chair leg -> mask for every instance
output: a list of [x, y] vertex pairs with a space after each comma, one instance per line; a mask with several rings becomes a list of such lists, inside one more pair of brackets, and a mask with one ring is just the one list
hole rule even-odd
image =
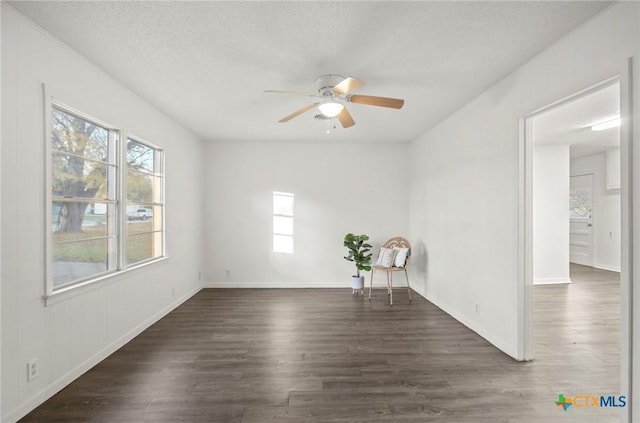
[[408, 275], [406, 268], [404, 270], [405, 276], [407, 283], [407, 290], [409, 298], [409, 301], [412, 302], [412, 299], [410, 290], [410, 286], [409, 282]]
[[393, 293], [392, 274], [394, 273], [390, 272], [387, 272], [387, 275], [389, 283], [389, 292], [390, 306], [394, 305], [393, 304]]
[[369, 296], [369, 301], [371, 301], [372, 286], [373, 276], [375, 269], [372, 268], [371, 271], [370, 283]]

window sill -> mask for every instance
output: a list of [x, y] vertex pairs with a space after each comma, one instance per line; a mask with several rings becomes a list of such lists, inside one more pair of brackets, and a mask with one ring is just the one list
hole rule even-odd
[[110, 273], [64, 288], [62, 288], [49, 295], [43, 296], [44, 304], [47, 307], [67, 300], [76, 296], [85, 294], [96, 289], [101, 288], [114, 282], [122, 278], [147, 267], [168, 260], [169, 256], [165, 256], [138, 264], [126, 269]]

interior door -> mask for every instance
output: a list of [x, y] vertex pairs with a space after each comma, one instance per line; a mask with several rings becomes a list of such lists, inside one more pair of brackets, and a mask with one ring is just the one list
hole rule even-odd
[[570, 183], [570, 262], [593, 267], [594, 262], [593, 251], [593, 221], [592, 216], [593, 208], [593, 174], [584, 174], [586, 175], [571, 176]]

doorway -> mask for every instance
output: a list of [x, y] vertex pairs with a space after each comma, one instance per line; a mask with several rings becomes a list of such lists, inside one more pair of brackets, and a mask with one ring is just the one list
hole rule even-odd
[[[522, 360], [531, 360], [535, 358], [533, 340], [534, 325], [533, 318], [533, 294], [534, 290], [533, 277], [533, 217], [534, 213], [533, 200], [533, 117], [615, 84], [619, 84], [621, 125], [620, 132], [620, 149], [621, 177], [620, 189], [622, 206], [619, 214], [621, 218], [621, 240], [620, 291], [618, 303], [620, 312], [620, 371], [620, 392], [624, 395], [631, 395], [631, 379], [629, 375], [633, 366], [633, 357], [631, 353], [631, 321], [632, 311], [630, 275], [632, 274], [633, 264], [630, 254], [632, 241], [630, 230], [632, 195], [630, 188], [630, 180], [631, 158], [629, 154], [632, 137], [629, 122], [631, 103], [630, 75], [631, 59], [621, 69], [620, 75], [609, 79], [535, 111], [520, 120], [520, 170], [520, 183], [519, 266], [519, 331], [518, 358]], [[632, 411], [630, 406], [624, 410], [623, 421], [629, 421]], [[567, 180], [567, 199], [569, 184]]]
[[[614, 272], [598, 271], [599, 263], [605, 261], [607, 269], [619, 268], [620, 248], [594, 236], [597, 232], [605, 230], [611, 234], [611, 240], [619, 240], [620, 206], [619, 190], [607, 189], [607, 176], [619, 170], [619, 166], [608, 166], [608, 151], [619, 150], [620, 136], [619, 126], [611, 125], [605, 130], [596, 130], [602, 122], [619, 122], [620, 110], [620, 83], [616, 80], [612, 80], [531, 116], [528, 121], [532, 127], [533, 231], [533, 293], [534, 351], [538, 361], [553, 363], [562, 357], [577, 363], [593, 362], [597, 356], [602, 356], [600, 370], [605, 369], [616, 376], [607, 378], [609, 390], [618, 392], [620, 353], [618, 338], [620, 331], [620, 308], [619, 275]], [[594, 382], [580, 375], [574, 375], [574, 382], [586, 389]]]

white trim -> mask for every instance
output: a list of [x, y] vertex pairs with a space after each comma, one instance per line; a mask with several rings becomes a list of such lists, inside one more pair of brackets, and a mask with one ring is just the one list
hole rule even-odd
[[613, 76], [537, 109], [519, 118], [519, 160], [518, 164], [519, 172], [518, 233], [518, 247], [519, 255], [517, 276], [518, 280], [517, 316], [518, 338], [517, 353], [516, 360], [533, 360], [533, 248], [532, 244], [533, 236], [533, 189], [532, 185], [533, 145], [533, 135], [531, 121], [533, 117], [620, 82], [620, 75]]
[[[347, 276], [344, 281], [312, 282], [286, 281], [273, 281], [267, 282], [245, 281], [241, 282], [223, 281], [208, 281], [202, 284], [202, 288], [233, 288], [246, 289], [244, 288], [258, 289], [303, 288], [320, 289], [327, 288], [331, 289], [340, 288], [351, 289], [351, 278]], [[407, 288], [401, 286], [400, 288]]]
[[[314, 289], [325, 289], [323, 288], [333, 289], [340, 288], [351, 289], [351, 276], [346, 276], [343, 281], [316, 281], [310, 282], [288, 281], [271, 281], [267, 282], [247, 281], [207, 281], [203, 283], [202, 288], [212, 288], [265, 289], [298, 288], [305, 289], [309, 288]], [[374, 281], [373, 289], [383, 288], [386, 289], [386, 284], [379, 280], [377, 284]], [[406, 284], [400, 282], [399, 286], [394, 286], [394, 289], [406, 289]], [[412, 284], [411, 287], [414, 291], [418, 292]], [[365, 276], [365, 280], [368, 281], [370, 276]]]
[[596, 263], [593, 267], [597, 268], [598, 269], [616, 272], [621, 272], [621, 267], [619, 266], [612, 266], [604, 265]]
[[573, 281], [569, 278], [534, 278], [533, 283], [535, 285], [545, 285], [566, 284], [571, 284], [572, 282]]
[[517, 289], [517, 341], [515, 359], [521, 361], [531, 360], [533, 356], [533, 259], [533, 247], [532, 242], [528, 242], [532, 237], [533, 210], [532, 205], [533, 194], [532, 183], [532, 164], [533, 148], [532, 144], [525, 141], [532, 138], [532, 128], [527, 119], [523, 116], [519, 121], [519, 149], [518, 184], [519, 188], [518, 197], [518, 271], [517, 276], [518, 280]]
[[[108, 267], [105, 271], [82, 278], [70, 281], [60, 288], [56, 289], [53, 272], [53, 253], [52, 214], [54, 198], [52, 191], [53, 150], [51, 140], [53, 128], [52, 123], [52, 112], [54, 108], [62, 112], [84, 120], [108, 131], [108, 144], [109, 156], [113, 156], [113, 162], [104, 162], [107, 169], [111, 168], [107, 175], [108, 185], [111, 173], [115, 179], [116, 191], [113, 193], [114, 197], [106, 200], [98, 199], [94, 201], [114, 205], [115, 217], [112, 213], [108, 213], [109, 228], [114, 219], [118, 222], [118, 217], [121, 213], [121, 207], [118, 207], [118, 187], [123, 174], [120, 158], [120, 141], [121, 135], [119, 129], [112, 125], [67, 105], [52, 94], [50, 88], [43, 83], [44, 126], [45, 160], [45, 183], [44, 187], [45, 203], [45, 290], [44, 298], [48, 299], [58, 292], [65, 292], [70, 289], [100, 280], [120, 271], [119, 251], [124, 248], [121, 235], [121, 228], [116, 224], [113, 233], [110, 229], [104, 238], [108, 242], [107, 254], [107, 263]], [[81, 199], [80, 201], [89, 204], [91, 199]]]
[[168, 255], [140, 263], [123, 270], [115, 271], [103, 275], [80, 283], [73, 284], [58, 290], [51, 294], [43, 296], [45, 306], [49, 306], [86, 293], [118, 281], [120, 277], [124, 277], [138, 270], [154, 264], [162, 262], [169, 259]]
[[512, 344], [497, 338], [494, 333], [487, 332], [484, 328], [477, 325], [475, 320], [467, 319], [464, 315], [457, 313], [453, 313], [449, 311], [454, 308], [447, 307], [443, 302], [432, 296], [427, 296], [425, 299], [455, 319], [480, 336], [504, 353], [513, 358], [519, 361], [523, 361], [517, 358], [518, 351], [514, 351]]
[[7, 421], [16, 421], [23, 417], [76, 379], [133, 339], [145, 330], [165, 316], [200, 291], [201, 287], [196, 287], [181, 297], [172, 302], [162, 309], [94, 354], [94, 355], [65, 374], [50, 383], [47, 387], [25, 401], [3, 418]]
[[[634, 237], [635, 228], [634, 215], [640, 208], [640, 185], [634, 183], [634, 165], [640, 162], [638, 155], [640, 146], [634, 138], [633, 82], [634, 68], [633, 58], [629, 57], [621, 67], [620, 80], [621, 123], [620, 134], [621, 162], [621, 243], [620, 302], [621, 324], [621, 394], [628, 397], [628, 405], [621, 414], [621, 422], [626, 423], [635, 421], [634, 404], [640, 401], [639, 392], [635, 392], [633, 388], [637, 383], [640, 370], [640, 363], [634, 362], [635, 347], [633, 342], [638, 338], [637, 334], [639, 327], [638, 316], [634, 311], [634, 303], [639, 303], [640, 290], [634, 289], [635, 278], [634, 269], [634, 256], [637, 249], [633, 248], [637, 238]], [[640, 121], [634, 123], [640, 125]]]
[[533, 342], [533, 327], [526, 324], [532, 320], [532, 297], [526, 292], [532, 274], [530, 265], [532, 260], [531, 250], [532, 236], [530, 229], [532, 225], [531, 214], [532, 208], [531, 199], [532, 159], [530, 152], [532, 141], [531, 133], [527, 129], [527, 121], [539, 113], [552, 109], [615, 83], [619, 82], [622, 121], [621, 132], [621, 245], [621, 285], [620, 289], [621, 313], [621, 395], [626, 395], [628, 399], [627, 406], [621, 416], [621, 423], [633, 422], [633, 403], [640, 400], [640, 392], [633, 392], [634, 381], [640, 377], [640, 365], [634, 363], [634, 334], [640, 326], [640, 316], [633, 314], [634, 300], [640, 302], [640, 293], [633, 290], [634, 277], [633, 268], [634, 260], [633, 213], [640, 208], [640, 187], [633, 185], [633, 164], [640, 161], [640, 156], [634, 148], [633, 129], [633, 58], [628, 58], [621, 68], [621, 73], [534, 111], [520, 119], [521, 127], [519, 142], [521, 149], [519, 160], [520, 177], [519, 182], [519, 230], [518, 251], [525, 256], [520, 258], [518, 264], [518, 328], [524, 328], [523, 340], [518, 333], [518, 350]]
[[[127, 270], [126, 256], [127, 234], [127, 213], [126, 200], [127, 196], [126, 183], [128, 172], [124, 169], [119, 168], [121, 177], [117, 178], [116, 197], [119, 203], [117, 206], [119, 212], [116, 217], [117, 221], [117, 226], [116, 230], [118, 231], [120, 245], [117, 252], [117, 272], [121, 272]], [[117, 150], [118, 158], [121, 167], [127, 163], [126, 158], [127, 152], [126, 139], [128, 138], [126, 128], [120, 128], [120, 135], [118, 140], [119, 150]]]
[[52, 97], [49, 89], [44, 82], [42, 88], [43, 92], [44, 132], [43, 136], [45, 157], [44, 158], [44, 196], [45, 212], [44, 227], [45, 241], [45, 254], [44, 279], [43, 283], [45, 296], [50, 296], [53, 292], [53, 244], [51, 230], [51, 217], [53, 213], [51, 188], [52, 184], [52, 148], [50, 140], [52, 132]]

